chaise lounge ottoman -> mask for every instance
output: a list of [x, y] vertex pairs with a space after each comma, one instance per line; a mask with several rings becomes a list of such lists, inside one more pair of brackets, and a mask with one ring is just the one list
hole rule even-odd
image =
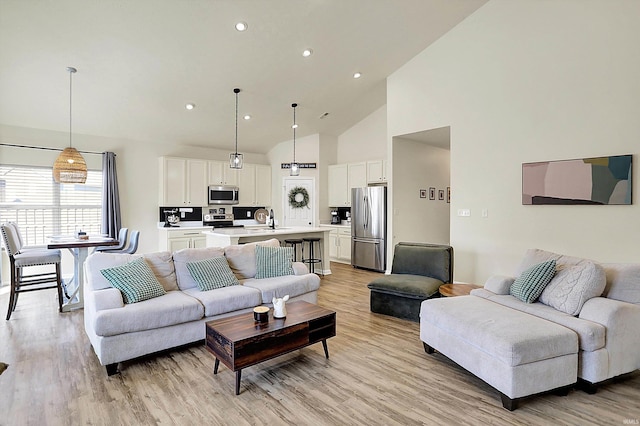
[[435, 349], [496, 389], [500, 392], [504, 408], [511, 410], [516, 408], [518, 399], [546, 391], [560, 389], [566, 390], [577, 382], [578, 346], [578, 336], [574, 331], [553, 322], [470, 295], [426, 300], [422, 303], [420, 315], [420, 337], [428, 354]]

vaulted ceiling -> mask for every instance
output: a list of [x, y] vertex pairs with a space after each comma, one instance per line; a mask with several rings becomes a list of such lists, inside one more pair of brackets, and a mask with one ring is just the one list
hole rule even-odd
[[[238, 134], [240, 151], [265, 153], [279, 142], [292, 139], [293, 102], [297, 102], [297, 137], [318, 133], [338, 135], [386, 103], [386, 77], [483, 5], [487, 0], [58, 0], [0, 0], [0, 124], [65, 132], [69, 131], [69, 66], [74, 66], [72, 103], [73, 133], [127, 139], [232, 149], [235, 129], [235, 87], [240, 88]], [[248, 23], [248, 30], [239, 33], [234, 26], [241, 21]], [[314, 52], [308, 58], [301, 55], [308, 47]], [[187, 103], [195, 104], [193, 111], [185, 108]], [[352, 78], [356, 71], [363, 75], [357, 79]]]

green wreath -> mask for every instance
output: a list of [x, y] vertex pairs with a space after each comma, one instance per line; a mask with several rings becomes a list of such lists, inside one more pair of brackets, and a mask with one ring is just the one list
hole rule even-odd
[[307, 191], [304, 187], [295, 187], [290, 190], [288, 197], [289, 203], [291, 207], [296, 208], [301, 208], [305, 207], [309, 208], [308, 204], [309, 202], [309, 195]]

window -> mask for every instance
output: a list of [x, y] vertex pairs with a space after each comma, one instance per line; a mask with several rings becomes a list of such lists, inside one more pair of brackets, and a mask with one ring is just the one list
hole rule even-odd
[[101, 230], [101, 203], [102, 171], [88, 171], [86, 184], [59, 184], [54, 181], [52, 175], [52, 168], [0, 165], [0, 223], [12, 221], [18, 224], [26, 246], [45, 245], [49, 236], [56, 235], [71, 235], [80, 230], [93, 234], [99, 234]]

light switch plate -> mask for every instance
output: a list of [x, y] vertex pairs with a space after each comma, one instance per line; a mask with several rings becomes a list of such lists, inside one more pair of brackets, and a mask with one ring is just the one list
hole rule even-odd
[[470, 209], [458, 209], [458, 216], [464, 217], [468, 217], [471, 216]]

